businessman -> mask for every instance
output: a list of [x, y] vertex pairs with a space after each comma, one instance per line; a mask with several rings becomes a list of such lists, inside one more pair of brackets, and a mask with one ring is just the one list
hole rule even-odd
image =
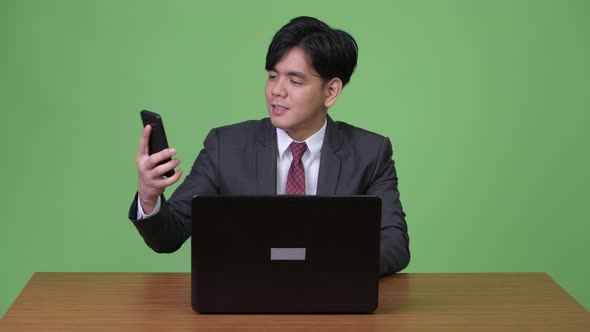
[[382, 200], [381, 242], [380, 249], [380, 273], [384, 275], [394, 273], [406, 267], [410, 260], [408, 232], [397, 186], [398, 180], [392, 157], [392, 148], [389, 138], [331, 119], [327, 110], [334, 105], [349, 80], [356, 66], [358, 50], [355, 40], [346, 32], [332, 28], [317, 19], [309, 17], [299, 17], [292, 20], [276, 33], [268, 48], [265, 68], [269, 75], [264, 89], [269, 118], [244, 122], [210, 130], [188, 176], [167, 201], [164, 195], [165, 189], [179, 180], [182, 174], [181, 168], [172, 177], [166, 178], [162, 175], [180, 165], [180, 159], [174, 159], [158, 167], [157, 163], [174, 156], [176, 151], [171, 148], [148, 156], [148, 143], [151, 127], [146, 126], [141, 136], [137, 158], [138, 190], [128, 215], [148, 246], [157, 252], [175, 252], [191, 235], [191, 200], [194, 195], [278, 195], [378, 195]]

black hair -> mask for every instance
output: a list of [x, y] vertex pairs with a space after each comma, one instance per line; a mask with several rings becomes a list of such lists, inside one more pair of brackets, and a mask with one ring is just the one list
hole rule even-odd
[[274, 70], [275, 66], [288, 51], [295, 47], [301, 47], [307, 56], [309, 63], [325, 81], [336, 77], [340, 79], [344, 87], [349, 81], [357, 63], [358, 53], [357, 43], [351, 35], [344, 31], [333, 29], [324, 22], [312, 17], [301, 16], [293, 19], [285, 25], [274, 35], [267, 52], [265, 70]]

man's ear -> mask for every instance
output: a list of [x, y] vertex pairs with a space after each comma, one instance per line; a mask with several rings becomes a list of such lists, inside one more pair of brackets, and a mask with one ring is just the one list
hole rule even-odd
[[342, 81], [338, 78], [334, 78], [332, 79], [326, 83], [325, 89], [325, 93], [326, 97], [324, 101], [324, 105], [326, 108], [330, 108], [335, 103], [338, 98], [343, 87]]

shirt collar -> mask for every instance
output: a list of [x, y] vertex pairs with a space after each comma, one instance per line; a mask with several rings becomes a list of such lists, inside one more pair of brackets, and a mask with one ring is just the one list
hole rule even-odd
[[[304, 141], [306, 144], [308, 149], [311, 154], [312, 158], [315, 158], [321, 151], [326, 130], [327, 120], [326, 120], [320, 130], [308, 138]], [[294, 140], [283, 130], [279, 128], [276, 128], [279, 158], [282, 159], [289, 146]], [[299, 141], [294, 141], [299, 143]]]

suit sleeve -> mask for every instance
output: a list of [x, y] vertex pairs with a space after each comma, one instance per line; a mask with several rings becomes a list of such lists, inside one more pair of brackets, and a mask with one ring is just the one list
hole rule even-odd
[[392, 148], [389, 138], [384, 138], [380, 150], [375, 170], [368, 187], [367, 195], [378, 195], [382, 200], [381, 240], [380, 249], [380, 274], [383, 275], [391, 274], [402, 270], [408, 265], [410, 260], [409, 243], [409, 237], [405, 218], [400, 199], [400, 194], [398, 190], [398, 180], [397, 175], [392, 157]]
[[192, 198], [196, 195], [213, 195], [218, 194], [218, 160], [219, 140], [216, 130], [212, 130], [205, 139], [204, 146], [195, 161], [190, 172], [179, 187], [175, 191], [168, 201], [162, 195], [162, 206], [158, 213], [146, 219], [137, 220], [137, 192], [129, 211], [129, 218], [134, 224], [148, 246], [158, 253], [170, 253], [179, 249], [192, 233], [191, 206]]

